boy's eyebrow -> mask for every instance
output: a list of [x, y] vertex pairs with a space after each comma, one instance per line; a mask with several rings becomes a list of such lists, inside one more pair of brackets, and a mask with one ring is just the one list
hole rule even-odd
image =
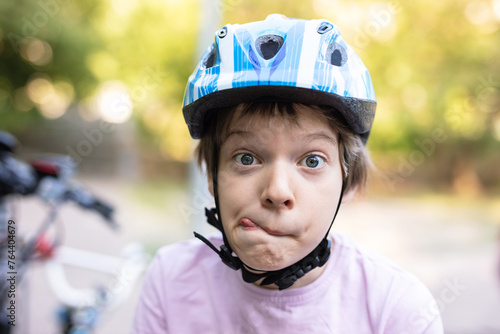
[[[306, 134], [302, 136], [299, 137], [302, 142], [308, 141], [319, 140], [325, 140], [329, 142], [335, 146], [337, 146], [337, 142], [336, 138], [333, 137], [326, 133], [322, 131], [323, 132], [312, 133]], [[229, 132], [226, 138], [226, 141], [230, 137], [234, 135], [237, 135], [245, 137], [255, 137], [255, 134], [249, 131], [239, 130], [234, 130], [230, 132]]]
[[250, 136], [254, 136], [256, 135], [249, 131], [239, 130], [233, 130], [229, 132], [226, 137], [226, 141], [230, 137], [234, 135], [238, 135], [246, 137]]
[[301, 136], [300, 139], [302, 141], [324, 140], [325, 140], [331, 143], [335, 146], [337, 146], [337, 142], [336, 138], [333, 137], [324, 132], [318, 132], [316, 133], [312, 133]]

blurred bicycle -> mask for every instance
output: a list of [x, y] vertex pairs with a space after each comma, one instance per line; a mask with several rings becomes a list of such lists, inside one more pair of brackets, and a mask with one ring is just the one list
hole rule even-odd
[[[83, 334], [92, 333], [104, 311], [117, 307], [126, 300], [147, 265], [149, 259], [140, 244], [134, 243], [126, 246], [121, 257], [112, 256], [61, 246], [60, 235], [50, 239], [47, 232], [54, 223], [62, 205], [69, 202], [75, 203], [82, 208], [97, 212], [109, 226], [116, 229], [117, 225], [112, 218], [113, 208], [95, 196], [79, 183], [72, 179], [76, 171], [76, 166], [69, 157], [57, 155], [47, 155], [34, 159], [28, 163], [16, 159], [14, 153], [18, 141], [10, 134], [0, 131], [0, 266], [3, 270], [0, 285], [0, 304], [2, 311], [0, 317], [0, 334], [10, 334], [15, 328], [16, 320], [16, 290], [30, 264], [36, 261], [43, 261], [52, 291], [62, 304], [57, 317], [62, 333], [73, 334]], [[26, 240], [17, 234], [19, 222], [12, 218], [12, 208], [8, 206], [12, 196], [23, 196], [34, 195], [44, 200], [50, 208], [47, 216], [33, 236]], [[93, 289], [75, 289], [69, 283], [65, 274], [64, 266], [73, 266], [115, 275], [116, 280]]]

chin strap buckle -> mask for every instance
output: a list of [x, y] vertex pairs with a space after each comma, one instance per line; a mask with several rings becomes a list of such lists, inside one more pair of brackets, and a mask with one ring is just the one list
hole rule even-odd
[[222, 262], [232, 269], [237, 270], [241, 268], [242, 267], [240, 259], [232, 255], [232, 253], [226, 245], [221, 245], [219, 250], [207, 239], [203, 236], [196, 232], [194, 232], [194, 236], [199, 239], [212, 249], [215, 252], [219, 255], [222, 260]]
[[241, 267], [241, 260], [231, 254], [232, 252], [225, 246], [227, 245], [221, 245], [220, 248], [219, 256], [220, 256], [224, 264], [225, 264], [234, 270], [239, 270]]
[[[239, 270], [242, 266], [241, 260], [239, 258], [232, 255], [232, 252], [229, 247], [225, 244], [221, 245], [219, 250], [207, 239], [203, 236], [196, 232], [194, 232], [194, 236], [204, 242], [208, 246], [215, 252], [219, 255], [222, 260], [222, 262], [232, 269], [235, 270]], [[217, 212], [215, 208], [208, 210], [210, 209], [205, 208], [205, 213], [207, 218], [207, 222], [222, 232], [222, 227], [220, 222], [217, 217]]]

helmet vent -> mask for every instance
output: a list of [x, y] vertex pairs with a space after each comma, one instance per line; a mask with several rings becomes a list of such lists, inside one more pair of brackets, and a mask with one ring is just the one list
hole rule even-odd
[[224, 38], [227, 34], [227, 27], [225, 27], [221, 28], [217, 33], [217, 36], [220, 38]]
[[331, 23], [327, 22], [323, 22], [318, 26], [317, 31], [319, 34], [323, 34], [333, 29], [333, 25]]
[[215, 66], [217, 59], [217, 49], [218, 48], [214, 47], [206, 58], [205, 63], [204, 61], [205, 68], [210, 68], [214, 66]]
[[273, 58], [278, 52], [281, 48], [284, 42], [283, 37], [276, 35], [264, 35], [257, 38], [255, 42], [255, 46], [260, 55], [266, 60]]
[[347, 61], [348, 56], [345, 50], [342, 46], [335, 42], [333, 42], [328, 46], [326, 54], [326, 61], [332, 65], [337, 66], [339, 67], [344, 65]]

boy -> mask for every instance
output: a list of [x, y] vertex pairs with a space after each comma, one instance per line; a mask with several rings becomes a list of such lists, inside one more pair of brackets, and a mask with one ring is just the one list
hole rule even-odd
[[199, 160], [207, 164], [209, 187], [217, 208], [207, 211], [208, 221], [220, 230], [222, 234], [207, 238], [195, 233], [208, 247], [195, 239], [161, 248], [146, 277], [134, 324], [134, 333], [420, 333], [443, 333], [440, 315], [429, 316], [426, 312], [435, 302], [426, 288], [414, 277], [380, 256], [362, 248], [351, 238], [329, 232], [344, 196], [364, 187], [370, 163], [365, 145], [371, 129], [376, 103], [370, 76], [360, 59], [345, 42], [334, 25], [324, 20], [299, 20], [271, 14], [266, 20], [242, 25], [228, 25], [216, 33], [215, 41], [204, 55], [188, 83], [183, 110], [192, 138], [201, 138], [197, 151]]

